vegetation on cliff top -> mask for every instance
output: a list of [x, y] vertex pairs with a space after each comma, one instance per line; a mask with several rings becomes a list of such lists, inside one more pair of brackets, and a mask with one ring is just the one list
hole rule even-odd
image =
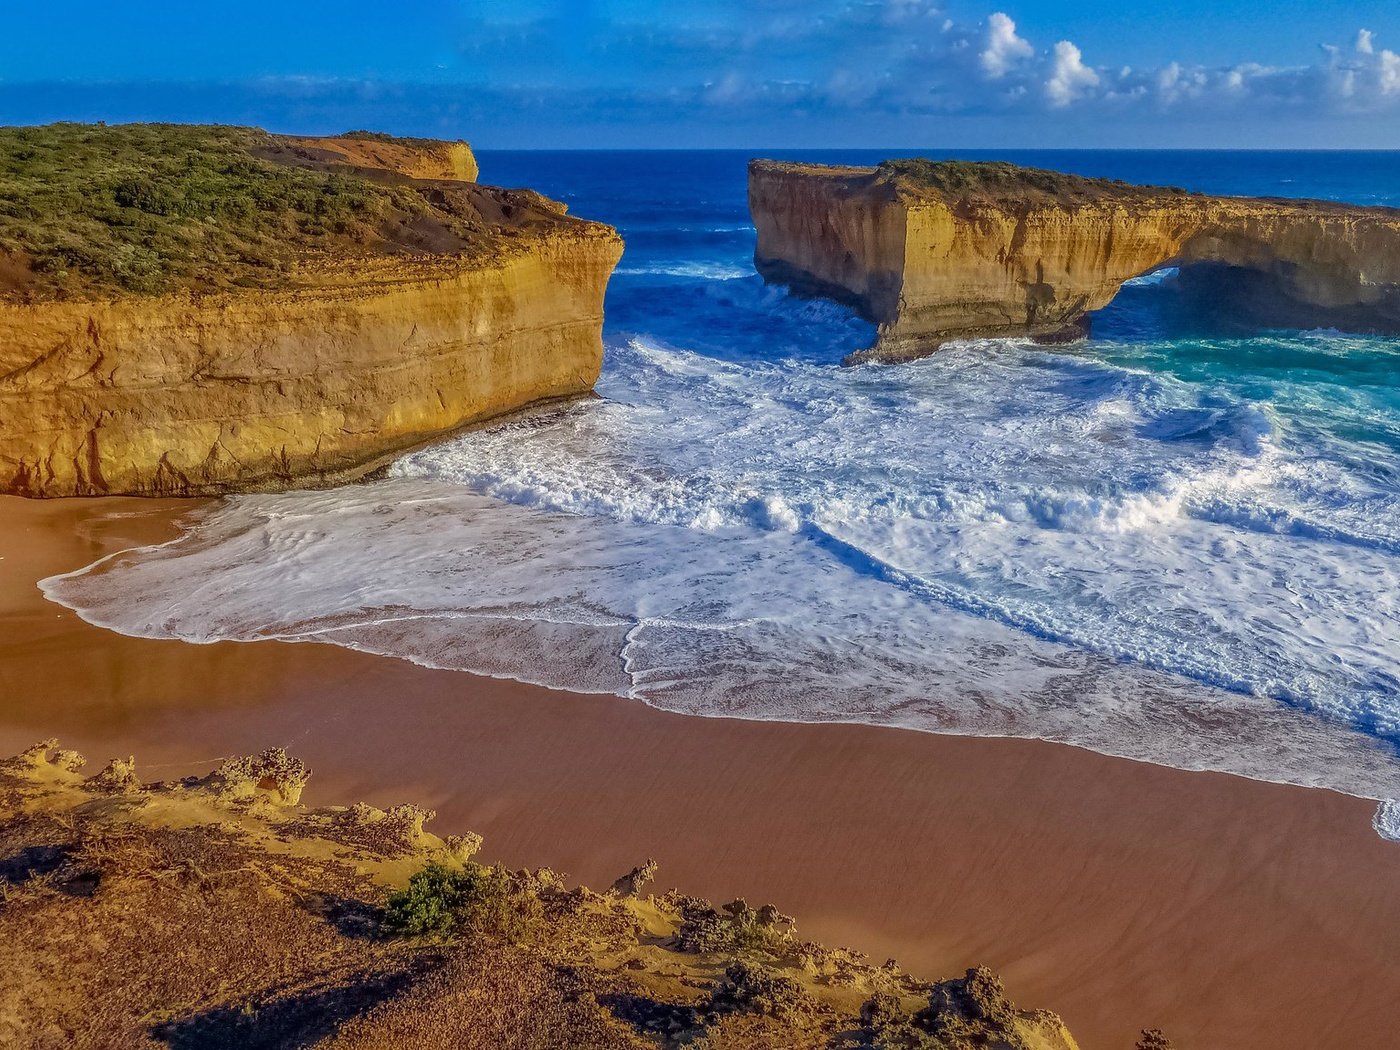
[[111, 126], [66, 124], [0, 128], [0, 293], [36, 300], [115, 294], [155, 294], [182, 288], [266, 287], [282, 282], [291, 263], [310, 254], [333, 251], [352, 255], [414, 248], [405, 232], [434, 226], [437, 244], [465, 234], [459, 216], [443, 209], [410, 180], [362, 174], [315, 160], [254, 128], [157, 124]]
[[975, 197], [1028, 199], [1033, 197], [1052, 198], [1064, 204], [1113, 197], [1171, 194], [1184, 196], [1187, 191], [1174, 187], [1151, 187], [1132, 184], [1119, 180], [1087, 177], [1045, 169], [1025, 167], [1005, 162], [977, 162], [954, 160], [935, 161], [924, 158], [886, 160], [877, 167], [878, 177], [902, 180], [955, 197], [964, 198]]

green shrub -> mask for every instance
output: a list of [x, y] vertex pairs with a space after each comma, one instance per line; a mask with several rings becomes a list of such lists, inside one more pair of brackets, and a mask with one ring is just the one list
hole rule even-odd
[[732, 950], [742, 952], [769, 952], [774, 951], [784, 943], [781, 934], [771, 926], [764, 924], [758, 920], [756, 912], [751, 911], [732, 918], [731, 944]]
[[1095, 200], [1106, 196], [1185, 195], [1187, 191], [1173, 187], [1149, 187], [1132, 185], [1119, 180], [1086, 177], [1063, 172], [1026, 167], [998, 161], [931, 160], [923, 158], [885, 160], [878, 167], [879, 174], [884, 178], [901, 179], [957, 197], [980, 196], [1023, 198], [1029, 195], [1041, 195], [1069, 203], [1082, 200]]
[[[433, 215], [450, 226], [454, 218], [440, 213], [414, 187], [305, 166], [274, 137], [253, 128], [160, 124], [107, 126], [60, 123], [43, 127], [0, 127], [0, 252], [27, 260], [36, 279], [26, 293], [37, 299], [111, 293], [160, 293], [188, 287], [200, 289], [267, 284], [296, 260], [310, 255], [346, 252], [418, 215]], [[131, 266], [132, 249], [139, 250], [141, 265]]]
[[465, 933], [514, 941], [523, 938], [539, 918], [541, 905], [535, 895], [515, 889], [509, 873], [501, 868], [470, 864], [458, 871], [439, 864], [431, 864], [412, 876], [406, 889], [390, 896], [384, 921], [389, 931], [406, 936], [438, 936]]

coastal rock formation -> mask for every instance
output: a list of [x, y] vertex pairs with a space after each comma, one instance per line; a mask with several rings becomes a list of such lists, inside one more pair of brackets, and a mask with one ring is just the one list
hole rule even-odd
[[[980, 968], [944, 982], [921, 981], [890, 963], [877, 967], [857, 952], [799, 941], [775, 927], [792, 922], [770, 905], [752, 910], [741, 899], [721, 908], [674, 891], [658, 896], [594, 894], [547, 869], [515, 870], [475, 863], [453, 845], [480, 838], [441, 839], [422, 828], [430, 813], [415, 806], [309, 808], [294, 801], [310, 771], [280, 748], [229, 760], [209, 775], [144, 785], [120, 762], [125, 791], [117, 799], [80, 775], [81, 757], [47, 739], [0, 764], [0, 974], [0, 1044], [7, 1047], [132, 1046], [301, 1046], [334, 1050], [460, 1046], [654, 1050], [707, 1046], [739, 1050], [832, 1050], [860, 1045], [885, 1050], [1078, 1050], [1074, 1039], [1054, 1014], [1015, 1007], [992, 972]], [[713, 944], [681, 947], [675, 936], [700, 911], [723, 933]]]
[[633, 869], [615, 881], [610, 889], [611, 893], [618, 896], [629, 897], [639, 896], [643, 888], [654, 880], [658, 867], [657, 862], [649, 858], [644, 864]]
[[133, 755], [126, 758], [112, 758], [105, 767], [85, 780], [85, 787], [89, 790], [99, 792], [112, 792], [121, 793], [139, 790], [142, 785], [135, 772], [135, 760]]
[[848, 303], [880, 327], [878, 344], [868, 355], [888, 359], [916, 356], [952, 339], [1017, 336], [1056, 340], [1082, 333], [1088, 314], [1108, 305], [1126, 280], [1172, 265], [1241, 312], [1278, 324], [1328, 325], [1357, 331], [1400, 331], [1400, 211], [1311, 201], [1217, 197], [989, 163], [891, 161], [872, 169], [757, 161], [749, 167], [749, 199], [758, 238], [755, 264], [767, 280]]
[[284, 748], [270, 748], [256, 756], [239, 756], [226, 760], [209, 778], [211, 789], [222, 798], [230, 801], [247, 800], [256, 798], [269, 800], [278, 805], [293, 806], [299, 803], [302, 792], [312, 772], [302, 762], [288, 755]]
[[[0, 249], [0, 492], [36, 497], [117, 494], [181, 496], [323, 484], [359, 477], [406, 449], [464, 426], [539, 402], [589, 392], [601, 369], [603, 296], [622, 244], [612, 227], [568, 217], [563, 206], [532, 192], [475, 185], [476, 165], [467, 145], [358, 135], [337, 139], [285, 139], [260, 134], [245, 149], [250, 170], [326, 180], [306, 202], [297, 229], [322, 230], [301, 246], [293, 232], [289, 254], [239, 271], [236, 263], [193, 271], [159, 294], [112, 293], [106, 270], [76, 292], [50, 289], [66, 262]], [[157, 211], [182, 184], [169, 178], [120, 190]], [[348, 199], [349, 217], [321, 221], [320, 212]], [[182, 237], [200, 225], [178, 222], [155, 216]], [[123, 259], [120, 243], [100, 262]]]

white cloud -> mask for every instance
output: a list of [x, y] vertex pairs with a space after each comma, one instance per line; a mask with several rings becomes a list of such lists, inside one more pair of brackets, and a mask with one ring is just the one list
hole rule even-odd
[[1389, 50], [1383, 50], [1378, 57], [1377, 80], [1377, 85], [1381, 94], [1387, 96], [1400, 93], [1400, 56]]
[[989, 17], [986, 45], [980, 56], [980, 64], [987, 76], [994, 79], [1002, 78], [1021, 61], [1034, 56], [1034, 48], [1028, 41], [1017, 35], [1015, 22], [1003, 12], [996, 12]]
[[[1279, 113], [1314, 116], [1400, 112], [1400, 56], [1362, 27], [1345, 47], [1327, 46], [1313, 63], [1283, 66], [1269, 63], [1265, 54], [1225, 67], [1166, 54], [1158, 65], [1128, 65], [1109, 53], [1102, 64], [1090, 63], [1073, 40], [1062, 40], [1050, 47], [1023, 34], [1008, 13], [996, 9], [981, 23], [950, 16], [938, 0], [675, 0], [658, 12], [639, 16], [637, 6], [613, 0], [596, 0], [583, 45], [573, 22], [550, 23], [553, 47], [481, 47], [479, 35], [471, 56], [483, 83], [499, 81], [579, 96], [581, 106], [596, 98], [620, 111], [647, 102], [667, 111], [711, 104], [737, 116], [747, 107], [756, 120], [772, 114], [780, 104], [802, 115], [843, 112], [907, 116], [1031, 112], [1173, 113], [1201, 117]], [[641, 80], [616, 73], [629, 68], [647, 71]], [[627, 11], [626, 17], [606, 14], [610, 8]]]
[[1346, 109], [1363, 111], [1383, 107], [1400, 99], [1400, 55], [1389, 49], [1377, 49], [1374, 32], [1363, 28], [1358, 33], [1353, 49], [1349, 54], [1336, 47], [1324, 47], [1328, 62], [1321, 73], [1327, 92]]
[[1180, 63], [1173, 61], [1157, 72], [1155, 85], [1159, 101], [1164, 105], [1170, 106], [1184, 100], [1198, 99], [1204, 97], [1210, 89], [1210, 76], [1204, 69], [1184, 69]]
[[1054, 46], [1053, 62], [1049, 78], [1045, 83], [1045, 93], [1051, 105], [1058, 108], [1068, 106], [1100, 84], [1100, 76], [1096, 71], [1083, 63], [1081, 50], [1070, 41], [1061, 41]]

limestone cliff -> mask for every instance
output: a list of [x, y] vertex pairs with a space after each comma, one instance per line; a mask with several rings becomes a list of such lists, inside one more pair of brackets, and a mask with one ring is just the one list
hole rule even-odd
[[1400, 211], [1309, 201], [1216, 197], [994, 164], [889, 162], [873, 169], [755, 161], [750, 165], [749, 200], [758, 236], [756, 264], [766, 278], [807, 294], [825, 295], [846, 302], [879, 325], [879, 342], [871, 354], [884, 358], [915, 356], [951, 339], [1000, 336], [1064, 337], [1081, 331], [1088, 314], [1108, 304], [1126, 280], [1168, 265], [1209, 269], [1213, 286], [1237, 298], [1239, 309], [1278, 323], [1324, 324], [1364, 331], [1400, 331]]
[[[259, 138], [248, 148], [255, 164], [332, 174], [328, 192], [344, 195], [344, 178], [358, 179], [369, 218], [341, 237], [332, 229], [319, 241], [290, 234], [291, 250], [276, 262], [275, 279], [249, 279], [250, 287], [221, 286], [216, 273], [196, 272], [175, 289], [147, 295], [97, 290], [28, 294], [21, 283], [0, 297], [0, 492], [37, 496], [116, 494], [190, 495], [324, 483], [360, 476], [397, 452], [467, 424], [545, 400], [589, 391], [600, 371], [603, 296], [622, 244], [613, 228], [566, 216], [563, 207], [536, 194], [474, 185], [475, 163], [466, 145], [357, 135], [338, 139]], [[11, 274], [26, 257], [11, 251]]]

